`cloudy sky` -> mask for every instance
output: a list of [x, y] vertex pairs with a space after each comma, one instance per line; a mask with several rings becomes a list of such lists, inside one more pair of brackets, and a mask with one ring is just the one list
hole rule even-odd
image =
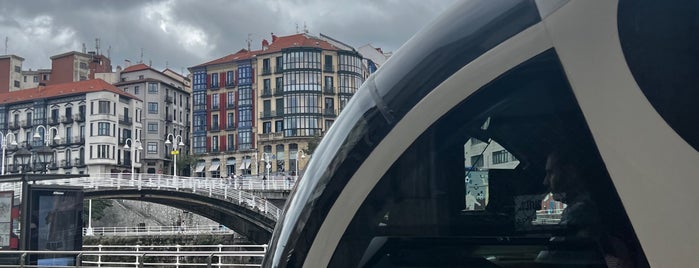
[[25, 58], [23, 69], [50, 68], [50, 56], [70, 51], [82, 51], [83, 42], [89, 51], [95, 50], [95, 39], [100, 38], [100, 51], [105, 54], [109, 53], [114, 68], [128, 60], [135, 63], [142, 59], [147, 65], [150, 61], [154, 68], [161, 70], [166, 67], [179, 71], [232, 53], [246, 47], [248, 37], [253, 50], [260, 48], [262, 39], [271, 40], [270, 33], [280, 36], [294, 34], [306, 27], [309, 33], [316, 36], [322, 33], [356, 47], [369, 44], [387, 51], [395, 51], [416, 32], [435, 18], [456, 0], [345, 0], [339, 1], [317, 0], [206, 0], [181, 0], [57, 1], [23, 0], [19, 1], [3, 1], [0, 9], [0, 40], [7, 41], [7, 46], [2, 42], [0, 54], [14, 54]]

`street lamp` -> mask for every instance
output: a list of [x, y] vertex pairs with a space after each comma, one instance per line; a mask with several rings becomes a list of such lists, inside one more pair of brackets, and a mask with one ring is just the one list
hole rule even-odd
[[264, 152], [261, 160], [267, 165], [265, 165], [267, 176], [266, 176], [269, 180], [270, 176], [271, 163], [270, 165], [271, 160], [271, 153]]
[[54, 154], [53, 150], [51, 150], [48, 146], [44, 146], [44, 147], [39, 148], [36, 152], [39, 159], [39, 163], [41, 163], [42, 167], [42, 172], [44, 173], [47, 171], [46, 168], [49, 163], [53, 162]]
[[39, 129], [42, 128], [44, 129], [45, 135], [44, 141], [46, 146], [49, 146], [51, 141], [50, 134], [49, 134], [51, 130], [56, 130], [56, 134], [53, 139], [57, 142], [61, 141], [60, 140], [60, 137], [58, 133], [58, 129], [55, 127], [51, 127], [47, 129], [44, 125], [40, 125], [36, 127], [35, 135], [34, 133], [33, 138], [35, 139], [39, 139], [42, 137], [39, 133]]
[[297, 150], [296, 155], [296, 162], [295, 169], [296, 180], [298, 180], [299, 175], [298, 171], [299, 167], [299, 153], [301, 158], [305, 158], [305, 152], [304, 154], [302, 150]]
[[0, 130], [0, 135], [2, 138], [2, 145], [1, 143], [2, 149], [2, 158], [1, 175], [5, 175], [6, 157], [6, 151], [7, 145], [8, 147], [7, 141], [11, 136], [13, 141], [9, 144], [13, 146], [18, 146], [14, 133], [10, 132], [6, 134], [5, 134], [1, 131]]
[[30, 161], [32, 154], [30, 151], [25, 148], [20, 148], [14, 155], [14, 160], [19, 162], [21, 168], [22, 173], [26, 173], [25, 167]]
[[140, 140], [136, 139], [137, 140], [133, 140], [130, 138], [125, 139], [125, 144], [123, 148], [126, 150], [130, 149], [129, 144], [129, 142], [134, 143], [136, 143], [137, 146], [134, 147], [135, 154], [132, 154], [131, 161], [131, 177], [133, 178], [135, 170], [135, 165], [136, 161], [135, 160], [136, 156], [138, 153], [138, 151], [143, 150], [143, 148]]
[[[173, 147], [173, 151], [171, 153], [173, 156], [173, 177], [177, 177], [177, 154], [179, 154], [178, 147], [179, 146], [185, 146], [184, 142], [183, 144], [183, 139], [181, 135], [174, 135], [170, 132], [166, 138], [165, 145], [170, 145], [171, 143]], [[179, 137], [179, 143], [176, 143], [178, 139]]]

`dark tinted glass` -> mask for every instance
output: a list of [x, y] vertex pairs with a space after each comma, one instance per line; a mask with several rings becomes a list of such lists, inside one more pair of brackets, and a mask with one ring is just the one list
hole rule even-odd
[[691, 0], [671, 1], [641, 0], [622, 0], [619, 5], [618, 18], [618, 26], [622, 49], [634, 78], [649, 101], [666, 122], [695, 149], [699, 150], [699, 90], [699, 42], [699, 2]]
[[[635, 235], [555, 54], [549, 51], [519, 66], [478, 91], [439, 120], [416, 140], [389, 169], [363, 203], [344, 234], [331, 260], [330, 267], [605, 267], [610, 262], [625, 262], [626, 267], [636, 267], [645, 262]], [[552, 151], [561, 151], [560, 164], [548, 166], [547, 161]], [[558, 170], [555, 184], [545, 182], [552, 169]], [[575, 165], [575, 175], [571, 169], [567, 165]]]

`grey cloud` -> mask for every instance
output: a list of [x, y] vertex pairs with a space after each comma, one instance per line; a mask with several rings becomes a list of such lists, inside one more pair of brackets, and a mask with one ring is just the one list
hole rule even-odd
[[[306, 0], [284, 1], [232, 1], [222, 0], [200, 1], [190, 0], [152, 1], [5, 1], [0, 9], [0, 31], [22, 36], [11, 36], [9, 53], [25, 57], [25, 68], [48, 68], [50, 64], [49, 56], [73, 50], [80, 51], [83, 42], [89, 50], [94, 50], [94, 38], [101, 38], [101, 50], [105, 55], [109, 46], [113, 65], [123, 65], [124, 59], [138, 62], [142, 48], [144, 63], [152, 62], [154, 67], [161, 70], [166, 64], [176, 71], [230, 54], [246, 46], [246, 40], [250, 35], [252, 49], [259, 49], [262, 39], [270, 39], [270, 33], [285, 35], [296, 33], [296, 24], [302, 29], [305, 22], [311, 34], [323, 33], [354, 46], [359, 46], [370, 43], [387, 51], [394, 51], [413, 34], [451, 5], [455, 0], [428, 0], [336, 1]], [[50, 35], [69, 32], [74, 33], [74, 41], [61, 44], [51, 40], [37, 40], [23, 31], [22, 21], [29, 21], [40, 16], [51, 17]], [[158, 20], [149, 20], [143, 16], [145, 5], [157, 6], [163, 2], [170, 11], [163, 19], [169, 19], [168, 33], [162, 32]], [[187, 36], [181, 29], [200, 30], [203, 35]], [[189, 48], [182, 46], [182, 42], [195, 44]], [[203, 38], [204, 45], [196, 42], [199, 37]]]

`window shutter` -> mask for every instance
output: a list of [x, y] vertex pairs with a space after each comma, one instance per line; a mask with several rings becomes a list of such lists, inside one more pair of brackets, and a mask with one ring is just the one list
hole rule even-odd
[[211, 151], [211, 137], [207, 137], [206, 140], [206, 151], [209, 152]]
[[220, 87], [224, 87], [226, 86], [225, 82], [226, 84], [226, 79], [225, 72], [221, 72], [219, 73]]

